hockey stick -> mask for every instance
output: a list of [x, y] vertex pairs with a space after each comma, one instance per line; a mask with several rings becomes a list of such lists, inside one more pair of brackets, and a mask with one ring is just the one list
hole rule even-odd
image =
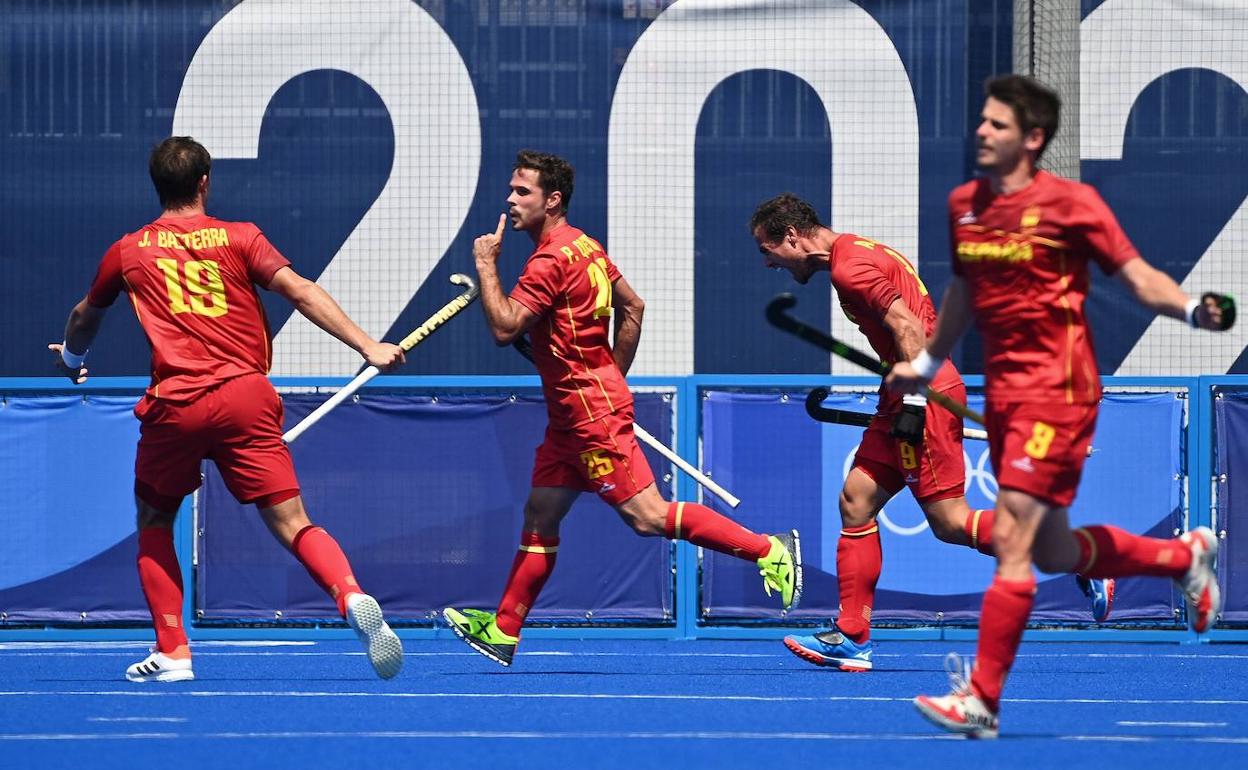
[[[708, 477], [694, 466], [687, 462], [664, 444], [646, 431], [635, 421], [633, 425], [636, 437], [683, 471], [692, 479], [735, 509], [740, 505], [740, 500]], [[520, 335], [513, 344], [517, 351], [532, 363], [532, 349], [527, 337]]]
[[[820, 348], [832, 353], [868, 370], [883, 376], [888, 374], [890, 366], [793, 317], [785, 312], [798, 304], [796, 299], [791, 293], [782, 293], [771, 300], [766, 307], [766, 319], [774, 326]], [[982, 425], [986, 422], [981, 414], [926, 386], [922, 392], [928, 399], [940, 405], [954, 414]]]
[[[406, 352], [409, 351], [478, 298], [479, 290], [474, 280], [465, 274], [457, 273], [450, 276], [450, 281], [456, 285], [467, 286], [466, 290], [454, 298], [397, 344]], [[356, 376], [353, 380], [337, 392], [282, 436], [286, 443], [292, 442], [339, 404], [379, 373], [379, 368], [370, 365]]]
[[[827, 388], [817, 387], [808, 394], [805, 404], [808, 415], [814, 420], [825, 423], [840, 424], [862, 427], [867, 427], [875, 415], [856, 411], [824, 408], [821, 403], [830, 394]], [[963, 428], [963, 438], [986, 441], [988, 436], [986, 431], [972, 428]]]

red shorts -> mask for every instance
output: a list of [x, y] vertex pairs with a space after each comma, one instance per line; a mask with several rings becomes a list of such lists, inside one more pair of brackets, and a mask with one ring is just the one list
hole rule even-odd
[[532, 478], [533, 487], [558, 487], [594, 492], [610, 505], [618, 505], [630, 499], [655, 481], [652, 471], [635, 438], [631, 410], [621, 413], [610, 414], [598, 420], [568, 430], [547, 429], [543, 443], [537, 448]]
[[[965, 488], [965, 463], [962, 445], [962, 419], [930, 401], [926, 408], [924, 440], [919, 446], [891, 437], [892, 416], [876, 416], [864, 433], [852, 467], [859, 468], [890, 494], [895, 494], [907, 485], [918, 502], [932, 502], [964, 495]], [[960, 384], [943, 392], [959, 403], [966, 404], [966, 388]]]
[[270, 506], [300, 493], [289, 451], [282, 441], [283, 407], [279, 396], [264, 375], [252, 374], [230, 379], [186, 404], [146, 397], [134, 409], [141, 423], [135, 470], [137, 494], [147, 503], [168, 513], [176, 509], [183, 497], [198, 488], [201, 482], [200, 467], [203, 459], [213, 459], [230, 493], [242, 503], [260, 502]]
[[992, 464], [1000, 487], [1019, 490], [1059, 507], [1068, 507], [1073, 501], [1094, 431], [1099, 405], [1091, 404], [988, 403], [986, 416]]

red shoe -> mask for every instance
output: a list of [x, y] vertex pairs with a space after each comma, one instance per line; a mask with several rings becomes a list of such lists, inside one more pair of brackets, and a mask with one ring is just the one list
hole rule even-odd
[[1215, 569], [1219, 544], [1216, 534], [1209, 528], [1201, 526], [1179, 537], [1191, 549], [1192, 561], [1187, 573], [1176, 581], [1186, 598], [1188, 616], [1194, 630], [1201, 633], [1207, 630], [1217, 618], [1222, 606], [1220, 590]]
[[953, 691], [945, 696], [918, 696], [913, 701], [920, 714], [937, 726], [950, 732], [961, 734], [974, 739], [994, 739], [998, 737], [999, 729], [998, 714], [990, 709], [973, 691], [969, 684], [969, 668], [956, 653], [950, 653], [946, 660], [946, 665]]

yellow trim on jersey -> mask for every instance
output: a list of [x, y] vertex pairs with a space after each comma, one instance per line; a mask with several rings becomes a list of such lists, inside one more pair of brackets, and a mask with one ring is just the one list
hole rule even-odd
[[582, 348], [578, 345], [575, 319], [569, 297], [565, 291], [565, 302], [568, 313], [569, 321], [573, 334], [573, 346], [577, 352], [585, 369], [586, 373], [593, 377], [606, 401], [609, 411], [614, 412], [616, 409], [606, 389], [598, 375], [592, 371], [587, 362]]
[[1075, 339], [1075, 326], [1072, 307], [1066, 295], [1073, 276], [1066, 273], [1065, 253], [1059, 253], [1059, 270], [1061, 277], [1059, 301], [1066, 313], [1067, 335], [1067, 344], [1065, 368], [1065, 382], [1066, 400], [1068, 404], [1073, 404], [1073, 370]]
[[973, 232], [987, 233], [999, 237], [1025, 241], [1048, 246], [1059, 249], [1068, 249], [1068, 244], [1064, 242], [1045, 238], [1034, 234], [1026, 234], [997, 229], [992, 229], [976, 224], [959, 225]]

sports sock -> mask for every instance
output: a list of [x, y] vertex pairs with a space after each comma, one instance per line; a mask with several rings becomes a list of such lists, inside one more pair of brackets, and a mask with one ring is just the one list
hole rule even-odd
[[524, 621], [544, 586], [555, 566], [559, 542], [559, 537], [544, 537], [535, 532], [524, 531], [496, 614], [496, 622], [500, 630], [512, 637], [518, 637]]
[[840, 598], [840, 611], [836, 623], [840, 632], [857, 643], [864, 643], [870, 637], [870, 622], [874, 599], [874, 593], [882, 568], [882, 552], [878, 524], [874, 521], [859, 527], [842, 529], [837, 548], [836, 564]]
[[668, 507], [665, 526], [665, 535], [670, 539], [682, 540], [739, 558], [755, 561], [767, 555], [771, 546], [769, 539], [764, 535], [754, 533], [732, 520], [704, 506], [695, 503], [673, 502]]
[[350, 594], [361, 592], [346, 556], [335, 539], [319, 526], [309, 525], [298, 532], [292, 542], [291, 551], [307, 570], [316, 583], [334, 599], [341, 616], [346, 617], [346, 599]]
[[972, 509], [964, 524], [964, 529], [970, 541], [970, 547], [986, 555], [995, 556], [995, 549], [992, 542], [992, 530], [995, 519], [995, 509]]
[[1100, 578], [1141, 575], [1164, 576], [1174, 578], [1184, 575], [1191, 566], [1191, 552], [1189, 546], [1177, 539], [1156, 539], [1132, 534], [1115, 527], [1103, 525], [1094, 525], [1072, 530], [1080, 547], [1080, 560], [1076, 571], [1085, 577]]
[[974, 691], [992, 711], [997, 712], [1004, 683], [1014, 661], [1026, 623], [1034, 604], [1036, 583], [1033, 577], [1020, 581], [1009, 581], [997, 576], [985, 594], [980, 619], [977, 651], [971, 685]]
[[140, 583], [148, 604], [156, 634], [157, 650], [167, 655], [188, 644], [182, 620], [183, 586], [179, 565], [174, 546], [172, 529], [164, 527], [147, 527], [139, 530], [138, 537], [139, 548], [137, 561]]

